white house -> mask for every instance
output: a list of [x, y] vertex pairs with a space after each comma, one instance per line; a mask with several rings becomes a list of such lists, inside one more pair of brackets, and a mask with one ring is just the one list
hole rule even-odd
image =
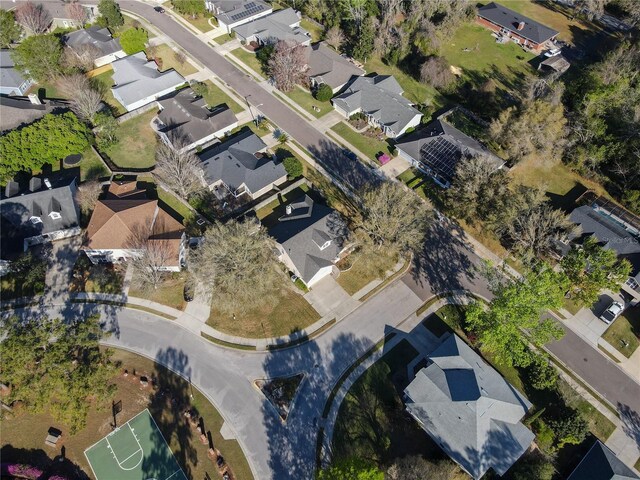
[[301, 18], [299, 14], [292, 8], [287, 8], [244, 24], [238, 26], [233, 29], [237, 35], [238, 39], [246, 43], [255, 42], [262, 45], [276, 43], [279, 41], [286, 41], [294, 44], [309, 45], [311, 41], [310, 34], [300, 26]]
[[34, 83], [34, 81], [21, 73], [15, 68], [15, 64], [10, 54], [10, 50], [6, 49], [2, 49], [0, 52], [0, 94], [5, 95], [14, 95], [23, 96]]
[[261, 0], [205, 0], [205, 4], [208, 10], [212, 12], [218, 21], [220, 27], [224, 28], [229, 35], [233, 28], [252, 21], [270, 14], [273, 11], [271, 5]]

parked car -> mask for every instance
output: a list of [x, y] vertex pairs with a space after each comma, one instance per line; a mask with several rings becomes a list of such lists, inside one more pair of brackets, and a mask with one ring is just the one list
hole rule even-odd
[[165, 13], [165, 12], [164, 8], [160, 6], [156, 6], [155, 8], [154, 6], [154, 10], [159, 13]]
[[297, 275], [293, 274], [291, 274], [291, 278], [290, 276], [292, 282], [294, 283], [300, 278]]
[[183, 294], [184, 299], [186, 302], [190, 302], [194, 299], [195, 289], [193, 283], [189, 281], [188, 280], [185, 284]]
[[614, 301], [609, 306], [602, 314], [600, 317], [601, 320], [608, 324], [612, 323], [613, 321], [617, 319], [619, 315], [623, 312], [624, 306], [622, 303]]
[[545, 57], [553, 57], [558, 55], [561, 53], [561, 49], [558, 48], [550, 49], [550, 50], [544, 53]]

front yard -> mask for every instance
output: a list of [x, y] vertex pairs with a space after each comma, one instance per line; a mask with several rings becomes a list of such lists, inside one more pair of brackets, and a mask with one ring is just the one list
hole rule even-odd
[[377, 162], [376, 155], [380, 153], [384, 153], [389, 154], [389, 150], [390, 146], [388, 142], [369, 137], [363, 134], [357, 132], [346, 123], [344, 122], [340, 122], [332, 127], [331, 130], [336, 133], [345, 140], [366, 155], [368, 160], [372, 162]]
[[222, 45], [231, 41], [235, 38], [230, 35], [226, 33], [217, 37], [213, 38], [213, 42], [217, 43], [218, 45]]
[[142, 298], [168, 306], [179, 310], [183, 310], [187, 304], [184, 300], [184, 287], [187, 280], [187, 272], [167, 272], [164, 276], [162, 283], [155, 289], [149, 289], [142, 287], [139, 277], [134, 273], [128, 295], [130, 296]]
[[119, 124], [117, 131], [118, 143], [106, 149], [106, 153], [114, 164], [122, 168], [148, 168], [155, 165], [155, 157], [156, 135], [150, 125], [151, 120], [155, 117], [157, 113], [156, 108]]
[[245, 64], [256, 72], [259, 76], [264, 76], [262, 65], [256, 56], [256, 54], [248, 51], [243, 47], [239, 47], [231, 51], [230, 53]]
[[640, 344], [640, 306], [629, 308], [607, 328], [602, 338], [608, 342], [620, 352], [628, 358], [633, 354]]
[[94, 265], [84, 253], [81, 253], [76, 262], [72, 271], [72, 277], [69, 289], [71, 293], [94, 293], [121, 294], [123, 289], [123, 284], [126, 267], [125, 265], [109, 264], [102, 264]]
[[209, 108], [212, 108], [224, 103], [228, 105], [231, 110], [236, 114], [243, 112], [245, 108], [236, 102], [219, 87], [210, 80], [206, 80], [205, 83], [207, 85], [208, 91], [204, 97]]
[[288, 335], [305, 328], [320, 319], [320, 316], [302, 296], [287, 286], [282, 287], [279, 291], [274, 293], [276, 300], [250, 310], [242, 314], [237, 314], [234, 319], [232, 315], [224, 314], [215, 309], [215, 300], [207, 324], [214, 328], [227, 334], [250, 338], [264, 338]]
[[[330, 102], [322, 102], [315, 99], [312, 95], [310, 91], [297, 85], [291, 92], [285, 93], [285, 95], [295, 102], [306, 111], [310, 113], [318, 119], [333, 110], [333, 108]], [[313, 107], [317, 107], [319, 111], [314, 110]]]
[[387, 272], [393, 269], [398, 262], [399, 257], [395, 253], [391, 254], [385, 249], [380, 250], [369, 248], [365, 248], [353, 252], [338, 264], [341, 271], [337, 281], [349, 295], [353, 295], [374, 280], [383, 280]]
[[186, 55], [184, 58], [185, 62], [180, 62], [178, 58], [180, 54], [166, 44], [163, 44], [152, 47], [155, 50], [154, 57], [161, 59], [161, 65], [159, 65], [159, 70], [164, 71], [171, 69], [174, 69], [183, 76], [187, 76], [196, 73], [198, 70], [190, 63], [186, 59]]

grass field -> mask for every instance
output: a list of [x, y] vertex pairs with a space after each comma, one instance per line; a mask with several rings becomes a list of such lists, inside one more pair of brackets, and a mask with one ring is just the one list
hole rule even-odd
[[350, 269], [341, 272], [337, 279], [338, 284], [350, 295], [353, 295], [374, 280], [384, 279], [386, 272], [392, 269], [398, 261], [397, 254], [389, 255], [389, 252], [383, 249], [379, 250], [367, 249], [354, 252], [345, 259], [348, 264], [352, 265]]
[[113, 76], [113, 71], [108, 71], [92, 78], [92, 80], [99, 88], [103, 95], [104, 101], [111, 106], [116, 116], [126, 113], [125, 107], [116, 100], [112, 93], [111, 88], [114, 84], [112, 76]]
[[235, 39], [228, 34], [224, 34], [214, 38], [213, 41], [219, 45], [221, 45], [229, 42]]
[[300, 24], [301, 28], [307, 30], [310, 34], [312, 39], [312, 43], [320, 41], [324, 32], [324, 28], [320, 25], [306, 18], [303, 18]]
[[640, 344], [640, 306], [636, 306], [628, 309], [608, 327], [603, 336], [603, 338], [620, 352], [628, 358], [633, 354]]
[[375, 162], [377, 161], [376, 156], [380, 152], [389, 154], [389, 143], [386, 141], [382, 141], [375, 138], [371, 138], [357, 132], [344, 122], [340, 122], [332, 127], [331, 130], [336, 133], [345, 140], [366, 155], [368, 160]]
[[260, 306], [238, 315], [234, 319], [232, 315], [222, 313], [215, 309], [215, 299], [213, 303], [214, 307], [207, 322], [210, 326], [227, 334], [250, 338], [263, 338], [287, 335], [304, 328], [319, 320], [320, 316], [302, 296], [288, 288], [283, 286], [278, 292], [274, 293], [276, 297], [273, 302], [267, 302]]
[[[302, 109], [310, 113], [318, 119], [333, 110], [333, 108], [330, 102], [320, 102], [313, 97], [309, 90], [297, 86], [290, 92], [284, 94], [303, 108]], [[313, 106], [319, 107], [320, 111], [318, 112], [313, 110]]]
[[230, 53], [245, 64], [247, 66], [254, 70], [258, 75], [263, 76], [264, 75], [260, 61], [257, 59], [256, 54], [248, 51], [244, 47], [240, 47], [231, 51]]
[[118, 126], [117, 135], [119, 140], [118, 143], [108, 148], [105, 152], [116, 165], [123, 168], [133, 167], [134, 168], [141, 168], [152, 167], [155, 163], [155, 155], [156, 135], [150, 125], [151, 120], [158, 112], [154, 109], [123, 122]]
[[244, 111], [245, 107], [236, 102], [219, 87], [209, 80], [204, 81], [208, 88], [208, 92], [204, 97], [210, 109], [223, 103], [227, 104], [234, 113], [238, 114]]
[[[121, 425], [145, 408], [149, 409], [180, 466], [188, 477], [201, 479], [208, 475], [212, 478], [220, 478], [216, 467], [207, 457], [207, 446], [201, 443], [196, 431], [188, 425], [182, 413], [185, 408], [176, 408], [175, 405], [190, 405], [197, 409], [199, 415], [203, 418], [206, 429], [211, 431], [215, 447], [220, 451], [238, 479], [253, 479], [252, 473], [237, 440], [224, 440], [220, 432], [224, 420], [211, 403], [195, 388], [191, 389], [189, 382], [150, 360], [131, 353], [115, 349], [113, 360], [120, 363], [120, 368], [112, 380], [117, 389], [114, 399], [122, 402], [122, 411], [116, 418]], [[42, 413], [32, 414], [16, 408], [11, 414], [3, 413], [2, 424], [3, 461], [31, 462], [36, 458], [53, 460], [60, 452], [60, 448], [47, 448], [43, 443], [49, 427], [54, 426], [62, 430], [66, 461], [76, 465], [90, 476], [91, 471], [83, 451], [111, 432], [112, 417], [110, 408], [101, 409], [91, 408], [86, 427], [70, 436], [68, 426], [54, 419], [46, 409]], [[139, 380], [142, 375], [155, 379], [158, 386], [156, 390], [141, 385]], [[83, 478], [71, 469], [66, 478]], [[159, 351], [158, 358], [170, 352]], [[126, 378], [122, 373], [126, 369], [130, 372]], [[170, 391], [170, 395], [161, 394], [161, 390]]]
[[177, 60], [176, 55], [178, 53], [166, 44], [163, 44], [155, 46], [156, 52], [156, 57], [162, 58], [162, 65], [160, 69], [162, 72], [173, 68], [174, 69], [183, 76], [187, 76], [197, 72], [198, 70], [186, 60], [182, 64]]
[[146, 289], [142, 288], [139, 279], [135, 273], [132, 279], [131, 286], [129, 290], [129, 296], [142, 298], [168, 306], [182, 311], [186, 305], [184, 298], [184, 286], [187, 279], [187, 272], [179, 272], [171, 273], [167, 272], [161, 284], [155, 289]]
[[202, 32], [205, 33], [214, 29], [209, 22], [210, 17], [214, 19], [212, 21], [214, 24], [218, 22], [214, 18], [209, 15], [211, 14], [198, 15], [195, 19], [190, 15], [185, 15], [175, 12], [179, 15], [192, 25]]

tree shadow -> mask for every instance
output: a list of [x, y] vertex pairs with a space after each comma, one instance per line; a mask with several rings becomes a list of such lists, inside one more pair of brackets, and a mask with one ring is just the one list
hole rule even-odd
[[634, 441], [640, 449], [640, 414], [627, 405], [618, 402], [617, 408], [620, 416], [622, 428], [626, 435]]
[[[88, 474], [82, 470], [79, 466], [69, 460], [65, 455], [65, 446], [61, 447], [60, 454], [56, 455], [53, 460], [49, 457], [49, 453], [41, 449], [33, 449], [19, 448], [13, 447], [10, 443], [2, 446], [0, 450], [3, 466], [7, 464], [24, 464], [33, 466], [43, 471], [43, 473], [39, 478], [47, 479], [52, 478], [57, 475], [64, 478], [83, 480], [90, 480]], [[6, 472], [1, 472], [3, 479]]]

